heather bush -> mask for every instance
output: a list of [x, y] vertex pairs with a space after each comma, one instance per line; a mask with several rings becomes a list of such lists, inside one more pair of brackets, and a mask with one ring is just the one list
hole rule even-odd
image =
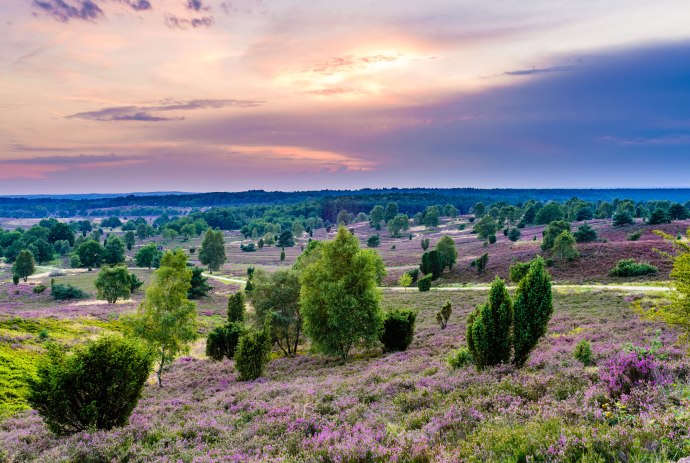
[[631, 277], [642, 276], [656, 273], [658, 272], [658, 268], [652, 265], [645, 263], [640, 263], [636, 262], [632, 259], [620, 259], [617, 263], [609, 272], [609, 275], [615, 277]]
[[68, 356], [56, 346], [49, 347], [48, 353], [39, 365], [36, 377], [29, 379], [28, 401], [44, 420], [48, 428], [56, 434], [63, 435], [93, 429], [109, 429], [126, 424], [141, 395], [142, 390], [152, 367], [152, 354], [134, 341], [112, 336], [101, 338], [75, 350], [73, 354]]
[[432, 275], [430, 274], [424, 276], [418, 280], [418, 288], [420, 292], [425, 292], [430, 290], [432, 285]]
[[239, 373], [239, 380], [244, 381], [253, 380], [262, 376], [264, 370], [270, 359], [271, 341], [270, 330], [265, 327], [262, 331], [256, 330], [252, 330], [248, 331], [241, 336], [234, 355], [235, 367]]
[[513, 319], [512, 301], [502, 279], [496, 277], [491, 286], [487, 302], [477, 307], [472, 317], [472, 323], [467, 323], [467, 329], [472, 334], [467, 336], [468, 342], [468, 349], [472, 354], [476, 364], [479, 369], [489, 366], [493, 366], [509, 362], [511, 353], [511, 327]]
[[387, 351], [405, 351], [411, 343], [413, 339], [416, 316], [416, 312], [411, 310], [405, 309], [400, 310], [396, 309], [385, 314], [384, 319], [384, 329], [380, 339]]
[[436, 316], [436, 320], [442, 328], [440, 329], [444, 329], [447, 327], [449, 319], [451, 315], [452, 311], [452, 306], [450, 301], [447, 301], [437, 313]]
[[206, 345], [206, 355], [213, 360], [219, 361], [224, 358], [233, 359], [238, 344], [241, 337], [246, 331], [242, 323], [238, 322], [231, 322], [223, 326], [217, 327], [208, 334]]
[[462, 347], [453, 351], [447, 356], [446, 361], [449, 366], [454, 369], [462, 368], [473, 363], [473, 358], [471, 353], [466, 347]]
[[630, 395], [634, 389], [645, 385], [658, 386], [666, 385], [668, 382], [668, 377], [661, 364], [651, 355], [641, 355], [636, 352], [622, 352], [608, 361], [600, 373], [600, 377], [610, 397], [614, 399], [618, 399], [625, 395]]
[[66, 284], [55, 284], [51, 286], [51, 293], [52, 297], [56, 300], [62, 300], [83, 299], [88, 298], [89, 294], [79, 288], [72, 285]]
[[584, 365], [587, 366], [593, 364], [593, 356], [590, 342], [585, 339], [581, 339], [575, 347], [573, 353], [573, 357]]

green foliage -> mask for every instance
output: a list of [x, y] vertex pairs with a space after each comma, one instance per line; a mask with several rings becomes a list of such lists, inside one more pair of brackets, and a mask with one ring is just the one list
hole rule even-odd
[[447, 327], [449, 319], [452, 313], [452, 306], [450, 301], [447, 301], [437, 313], [436, 316], [436, 320], [442, 328], [440, 329], [444, 329]]
[[190, 287], [188, 291], [188, 299], [196, 300], [197, 299], [201, 299], [208, 296], [212, 288], [208, 283], [208, 278], [203, 276], [203, 269], [195, 266], [192, 270], [192, 275], [190, 281]]
[[476, 222], [473, 228], [473, 232], [477, 234], [478, 239], [484, 240], [493, 235], [499, 230], [499, 226], [495, 219], [490, 215], [484, 215], [480, 220]]
[[52, 297], [56, 300], [63, 300], [84, 299], [88, 298], [89, 294], [79, 288], [69, 284], [55, 284], [51, 286], [51, 293]]
[[578, 230], [574, 234], [575, 239], [577, 243], [581, 243], [592, 242], [596, 241], [598, 237], [597, 232], [589, 224], [585, 223], [578, 227]]
[[564, 216], [564, 212], [562, 207], [559, 203], [555, 202], [549, 202], [537, 211], [535, 219], [536, 224], [542, 225], [549, 224], [555, 221], [559, 221], [563, 220]]
[[387, 222], [389, 232], [392, 237], [396, 237], [400, 236], [402, 232], [409, 230], [409, 217], [405, 214], [397, 214], [391, 219]]
[[124, 235], [124, 242], [126, 246], [127, 250], [131, 250], [134, 245], [136, 241], [134, 232], [132, 231], [126, 231]]
[[285, 261], [286, 255], [284, 250], [281, 250], [280, 257], [280, 262]]
[[227, 318], [229, 323], [236, 322], [243, 322], [245, 314], [246, 308], [244, 293], [239, 291], [229, 297], [228, 301], [227, 312]]
[[546, 270], [544, 260], [538, 256], [532, 263], [527, 275], [519, 283], [515, 295], [513, 307], [513, 342], [514, 356], [513, 363], [520, 368], [525, 364], [540, 338], [546, 333], [547, 325], [553, 313], [553, 305], [550, 276]]
[[423, 215], [423, 224], [428, 228], [436, 228], [439, 224], [439, 218], [440, 214], [439, 209], [435, 206], [427, 207]]
[[478, 368], [497, 365], [509, 362], [511, 354], [511, 329], [513, 317], [512, 301], [508, 293], [503, 280], [497, 277], [492, 284], [487, 302], [477, 307], [472, 318], [472, 324], [468, 323], [467, 330], [471, 330], [471, 335], [467, 338], [473, 343], [467, 347], [472, 354]]
[[631, 233], [627, 236], [627, 240], [630, 241], [638, 241], [640, 238], [643, 232], [643, 230], [638, 230], [638, 231]]
[[447, 356], [446, 361], [449, 367], [453, 369], [459, 369], [471, 364], [474, 362], [471, 352], [465, 347], [463, 347], [453, 351]]
[[405, 309], [396, 309], [386, 313], [384, 317], [384, 328], [380, 340], [387, 351], [405, 351], [412, 342], [414, 335], [414, 329], [416, 317], [416, 312]]
[[660, 224], [671, 223], [671, 217], [665, 209], [660, 208], [656, 208], [652, 213], [649, 218], [647, 222], [650, 225], [655, 225]]
[[101, 338], [75, 350], [73, 354], [68, 356], [55, 346], [49, 347], [49, 352], [39, 365], [36, 378], [29, 380], [28, 401], [44, 420], [48, 428], [59, 436], [94, 429], [107, 430], [127, 424], [129, 418], [140, 397], [152, 365], [152, 354], [134, 341], [112, 336]]
[[377, 234], [369, 237], [367, 241], [367, 246], [370, 247], [376, 247], [380, 246], [381, 243], [380, 236]]
[[113, 267], [103, 267], [99, 273], [97, 278], [94, 283], [97, 290], [97, 298], [108, 300], [108, 303], [114, 304], [119, 298], [128, 299], [131, 294], [131, 279], [126, 267], [122, 266], [117, 266]]
[[250, 330], [241, 336], [234, 355], [235, 367], [239, 373], [239, 381], [245, 381], [254, 380], [261, 377], [270, 359], [271, 341], [270, 330], [264, 329], [262, 330]]
[[568, 231], [564, 231], [556, 238], [552, 249], [554, 256], [564, 262], [573, 260], [579, 257], [579, 253], [576, 248], [576, 243], [574, 235]]
[[85, 241], [79, 245], [75, 251], [79, 258], [80, 266], [90, 268], [95, 268], [99, 267], [103, 261], [103, 257], [104, 249], [98, 241], [92, 240], [91, 239]]
[[301, 274], [301, 305], [305, 334], [311, 338], [313, 347], [324, 353], [345, 358], [353, 347], [357, 345], [370, 346], [377, 342], [383, 326], [383, 318], [379, 304], [380, 294], [377, 288], [385, 274], [385, 267], [381, 259], [375, 251], [360, 249], [358, 239], [341, 226], [334, 241], [323, 242], [317, 259], [306, 267]]
[[399, 213], [398, 204], [394, 202], [389, 202], [386, 207], [384, 214], [383, 221], [388, 222], [394, 218]]
[[254, 252], [256, 251], [256, 247], [254, 243], [252, 242], [251, 242], [247, 244], [240, 244], [240, 250], [243, 252]]
[[402, 287], [408, 287], [412, 285], [413, 281], [412, 276], [408, 273], [404, 273], [398, 280], [398, 285]]
[[432, 285], [433, 280], [433, 276], [430, 274], [422, 277], [418, 279], [417, 285], [420, 292], [426, 292], [430, 290]]
[[490, 235], [488, 238], [488, 243], [491, 244], [495, 244], [497, 242], [497, 238], [496, 235]]
[[200, 262], [208, 267], [210, 272], [217, 271], [219, 270], [226, 260], [225, 245], [222, 231], [218, 230], [216, 231], [209, 229], [206, 233], [202, 243], [199, 255]]
[[476, 259], [471, 262], [470, 266], [475, 267], [478, 273], [478, 274], [482, 274], [485, 270], [488, 263], [489, 257], [488, 253], [484, 253], [483, 255]]
[[139, 289], [142, 286], [144, 282], [138, 278], [136, 274], [134, 273], [130, 273], [129, 278], [130, 292], [132, 293]]
[[450, 237], [445, 235], [444, 234], [436, 245], [435, 249], [439, 252], [441, 261], [443, 266], [448, 268], [450, 271], [457, 261], [458, 254], [454, 240]]
[[159, 386], [162, 386], [162, 375], [165, 367], [171, 363], [178, 354], [188, 352], [190, 343], [197, 338], [196, 305], [187, 298], [192, 272], [187, 266], [187, 256], [182, 250], [166, 251], [161, 260], [160, 268], [154, 272], [153, 280], [146, 291], [146, 296], [137, 310], [137, 314], [127, 319], [127, 329], [130, 334], [144, 340], [156, 354], [158, 360], [157, 377]]
[[47, 288], [45, 285], [41, 284], [34, 286], [32, 290], [34, 294], [40, 294], [44, 292]]
[[428, 248], [430, 244], [430, 239], [428, 238], [423, 238], [420, 243], [423, 250], [426, 251]]
[[302, 319], [300, 309], [300, 291], [299, 272], [292, 269], [282, 269], [269, 274], [262, 270], [257, 271], [254, 278], [254, 287], [250, 297], [254, 308], [257, 323], [262, 326], [269, 322], [271, 328], [272, 340], [286, 356], [296, 355], [302, 330]]
[[587, 366], [593, 364], [593, 355], [590, 342], [586, 339], [582, 339], [577, 343], [573, 352], [573, 357], [584, 365]]
[[517, 228], [513, 228], [509, 231], [507, 236], [510, 241], [515, 242], [519, 240], [521, 236], [521, 231]]
[[543, 241], [541, 247], [542, 251], [547, 251], [552, 249], [557, 237], [564, 231], [570, 232], [571, 228], [570, 223], [562, 220], [552, 222], [544, 229], [543, 234]]
[[346, 210], [341, 210], [338, 214], [336, 219], [336, 223], [339, 225], [349, 225], [350, 223], [350, 215], [348, 211]]
[[35, 272], [35, 264], [34, 257], [31, 251], [27, 250], [21, 250], [12, 266], [12, 271], [14, 275], [17, 275], [21, 278], [26, 282], [29, 276]]
[[443, 271], [444, 267], [442, 259], [441, 254], [438, 250], [434, 249], [434, 250], [425, 252], [422, 256], [422, 260], [419, 268], [421, 272], [427, 275], [431, 275], [433, 280], [435, 280], [440, 277]]
[[224, 358], [233, 359], [235, 354], [236, 349], [240, 339], [245, 334], [246, 329], [241, 322], [230, 322], [223, 326], [217, 327], [208, 334], [207, 338], [205, 354], [213, 360], [220, 361]]
[[20, 280], [20, 276], [16, 273], [13, 273], [12, 277], [12, 281], [15, 286], [19, 284]]
[[380, 224], [381, 221], [384, 220], [384, 210], [383, 206], [379, 205], [375, 205], [372, 209], [369, 214], [370, 224], [373, 226]]
[[285, 230], [280, 233], [276, 242], [276, 246], [281, 248], [294, 246], [295, 243], [293, 233], [291, 230]]
[[632, 259], [621, 259], [616, 264], [609, 272], [609, 276], [616, 277], [634, 277], [647, 275], [657, 273], [659, 268], [650, 264], [641, 262], [639, 263]]
[[618, 227], [633, 224], [634, 220], [630, 213], [624, 211], [620, 212], [616, 212], [613, 216], [613, 226]]
[[517, 283], [525, 277], [528, 272], [532, 262], [516, 262], [510, 266], [509, 271], [510, 279], [513, 283]]
[[103, 262], [109, 265], [116, 265], [125, 262], [125, 244], [118, 236], [113, 236], [108, 239], [107, 243], [104, 248], [103, 253]]
[[138, 250], [134, 257], [137, 266], [150, 268], [154, 266], [155, 261], [157, 257], [161, 255], [160, 250], [159, 252], [155, 243], [149, 243]]
[[80, 268], [82, 264], [79, 255], [75, 253], [70, 256], [70, 267], [73, 268]]

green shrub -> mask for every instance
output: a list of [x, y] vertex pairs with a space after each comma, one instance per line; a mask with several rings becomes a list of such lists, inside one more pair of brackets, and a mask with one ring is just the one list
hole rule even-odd
[[45, 285], [41, 284], [38, 285], [32, 288], [32, 290], [34, 294], [40, 294], [44, 292], [47, 288]]
[[419, 270], [420, 269], [416, 268], [406, 272], [412, 278], [412, 282], [413, 284], [416, 283], [419, 277]]
[[589, 224], [585, 223], [586, 224], [581, 225], [578, 229], [574, 234], [575, 239], [577, 243], [581, 243], [592, 242], [596, 241], [598, 237], [597, 232]]
[[575, 347], [573, 354], [574, 358], [579, 361], [585, 366], [593, 364], [592, 358], [593, 356], [590, 342], [585, 339], [581, 339]]
[[28, 401], [44, 420], [48, 428], [59, 436], [92, 429], [110, 429], [127, 424], [130, 415], [137, 403], [152, 367], [153, 354], [132, 340], [111, 336], [101, 338], [75, 350], [73, 354], [68, 356], [56, 346], [50, 346], [48, 355], [39, 364], [36, 378], [29, 379]]
[[531, 262], [517, 262], [510, 266], [509, 271], [510, 280], [515, 283], [517, 283], [525, 277], [530, 268]]
[[491, 287], [487, 302], [477, 307], [472, 317], [472, 323], [467, 323], [467, 330], [472, 332], [467, 336], [468, 342], [468, 349], [472, 354], [478, 368], [497, 365], [509, 362], [511, 354], [511, 329], [513, 317], [512, 301], [502, 279], [496, 277]]
[[447, 363], [451, 368], [456, 369], [465, 367], [465, 366], [473, 363], [473, 358], [471, 353], [466, 347], [462, 347], [450, 353], [447, 358]]
[[239, 380], [244, 381], [257, 379], [263, 374], [265, 367], [270, 359], [271, 341], [269, 330], [265, 329], [260, 331], [256, 330], [249, 331], [241, 336], [234, 355], [235, 363], [235, 367], [239, 373]]
[[409, 273], [404, 273], [398, 280], [398, 285], [402, 287], [407, 287], [412, 286], [413, 282], [412, 278]]
[[450, 301], [447, 301], [437, 313], [435, 318], [441, 327], [441, 329], [445, 329], [447, 327], [450, 316], [452, 312], [452, 306]]
[[488, 241], [491, 245], [492, 244], [496, 243], [497, 239], [496, 235], [494, 234], [493, 234], [488, 237]]
[[432, 278], [433, 278], [431, 274], [427, 275], [426, 275], [418, 280], [418, 288], [420, 292], [426, 292], [430, 290], [432, 285]]
[[245, 299], [244, 295], [240, 290], [234, 294], [230, 296], [228, 300], [227, 313], [227, 319], [229, 323], [236, 322], [241, 322], [244, 320], [245, 308]]
[[488, 263], [489, 257], [488, 253], [484, 253], [483, 255], [476, 259], [472, 261], [470, 265], [471, 267], [475, 267], [477, 270], [478, 274], [482, 274], [484, 271]]
[[521, 237], [521, 233], [519, 229], [517, 228], [513, 228], [508, 232], [507, 236], [510, 241], [514, 242], [518, 241]]
[[635, 232], [628, 235], [627, 238], [628, 241], [638, 241], [640, 238], [643, 232], [643, 230], [639, 230]]
[[368, 238], [367, 242], [367, 246], [370, 247], [376, 247], [380, 246], [381, 242], [380, 237], [377, 233], [377, 235], [373, 235]]
[[18, 274], [14, 273], [12, 277], [12, 280], [14, 285], [18, 285], [20, 280], [20, 276]]
[[241, 322], [230, 322], [224, 326], [215, 328], [208, 334], [206, 346], [206, 355], [213, 360], [219, 361], [224, 358], [233, 359], [236, 351], [237, 346], [241, 337], [246, 331]]
[[62, 300], [83, 299], [88, 298], [89, 294], [77, 287], [67, 284], [54, 284], [51, 288], [51, 293], [52, 297], [56, 300]]
[[280, 256], [280, 261], [284, 261], [286, 256], [284, 251], [281, 251]]
[[609, 275], [615, 277], [633, 277], [653, 274], [658, 272], [658, 268], [652, 265], [645, 263], [638, 263], [631, 259], [623, 259], [618, 261], [616, 265], [609, 271]]
[[134, 292], [142, 286], [144, 282], [138, 278], [136, 274], [134, 273], [130, 273], [129, 277], [130, 287], [130, 292]]
[[413, 339], [416, 316], [416, 312], [406, 309], [401, 310], [393, 310], [385, 314], [384, 321], [384, 330], [380, 339], [387, 351], [405, 351], [411, 343]]

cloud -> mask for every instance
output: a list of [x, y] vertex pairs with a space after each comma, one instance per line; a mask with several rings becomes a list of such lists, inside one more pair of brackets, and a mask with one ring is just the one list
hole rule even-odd
[[360, 56], [346, 55], [348, 56], [332, 57], [304, 71], [324, 75], [332, 75], [343, 72], [349, 72], [364, 69], [373, 64], [385, 62], [394, 62], [401, 58], [399, 55], [376, 55]]
[[152, 9], [152, 6], [149, 0], [119, 0], [122, 2], [128, 5], [133, 9], [137, 11], [143, 11]]
[[203, 5], [203, 4], [202, 0], [187, 0], [187, 2], [186, 7], [191, 10], [198, 12], [204, 10], [209, 10], [209, 7]]
[[214, 19], [212, 16], [208, 16], [197, 18], [181, 18], [173, 14], [167, 14], [165, 18], [165, 23], [169, 28], [184, 29], [193, 28], [208, 27], [214, 24]]
[[83, 166], [94, 165], [106, 163], [110, 164], [117, 163], [128, 163], [132, 161], [138, 161], [141, 159], [131, 156], [118, 156], [113, 153], [106, 155], [86, 155], [82, 154], [74, 156], [36, 156], [36, 157], [1, 160], [0, 163], [5, 164], [37, 165]]
[[561, 72], [571, 70], [573, 66], [567, 66], [556, 66], [541, 68], [534, 68], [508, 71], [503, 74], [509, 76], [527, 76], [557, 72]]
[[93, 21], [103, 16], [103, 10], [95, 3], [91, 0], [33, 0], [32, 6], [62, 22], [67, 22], [72, 19], [88, 20]]
[[165, 100], [162, 104], [149, 106], [125, 106], [105, 108], [100, 110], [83, 112], [73, 114], [65, 117], [96, 121], [133, 121], [156, 122], [179, 120], [185, 119], [182, 117], [167, 117], [157, 115], [154, 113], [174, 111], [183, 111], [205, 109], [216, 109], [228, 107], [235, 107], [246, 108], [259, 106], [265, 102], [256, 100], [214, 99], [197, 99], [195, 100], [183, 101]]

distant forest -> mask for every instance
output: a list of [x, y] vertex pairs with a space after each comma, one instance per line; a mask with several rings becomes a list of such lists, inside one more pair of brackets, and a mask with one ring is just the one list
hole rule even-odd
[[330, 190], [295, 192], [271, 192], [260, 190], [237, 192], [149, 194], [136, 194], [114, 197], [110, 195], [83, 195], [32, 197], [0, 197], [0, 216], [18, 218], [71, 217], [122, 217], [129, 216], [184, 215], [216, 208], [226, 208], [230, 211], [244, 215], [260, 214], [276, 206], [293, 206], [288, 208], [297, 215], [318, 216], [325, 221], [336, 222], [338, 213], [343, 210], [354, 213], [371, 210], [375, 205], [396, 202], [400, 212], [411, 216], [431, 205], [450, 204], [456, 207], [460, 214], [468, 214], [475, 203], [482, 202], [486, 204], [502, 203], [520, 205], [531, 200], [543, 202], [553, 201], [564, 202], [574, 197], [593, 203], [626, 199], [634, 202], [665, 201], [684, 203], [690, 200], [690, 189], [482, 189], [466, 188], [444, 189], [423, 188], [405, 189]]

